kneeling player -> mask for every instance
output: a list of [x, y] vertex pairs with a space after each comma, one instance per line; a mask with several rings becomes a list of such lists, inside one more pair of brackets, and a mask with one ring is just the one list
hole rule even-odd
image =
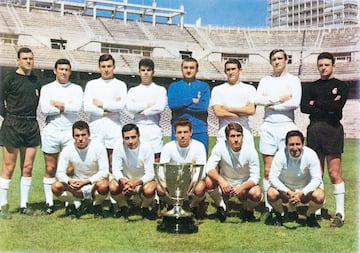
[[[79, 208], [83, 199], [88, 199], [93, 200], [94, 210], [94, 217], [103, 216], [102, 207], [101, 205], [108, 195], [109, 189], [109, 184], [107, 179], [109, 166], [106, 149], [102, 144], [94, 140], [89, 140], [90, 132], [88, 124], [83, 121], [78, 121], [73, 124], [72, 130], [75, 143], [64, 148], [60, 155], [56, 176], [58, 180], [52, 186], [52, 191], [59, 199], [67, 202], [66, 215], [69, 216], [79, 218], [80, 216]], [[73, 176], [69, 177], [66, 172], [69, 164], [71, 164], [73, 169]]]
[[110, 192], [112, 197], [117, 203], [115, 207], [115, 216], [127, 218], [128, 214], [128, 205], [127, 201], [131, 196], [136, 195], [140, 203], [143, 218], [155, 219], [157, 211], [154, 208], [150, 210], [150, 207], [154, 199], [156, 187], [156, 183], [154, 180], [154, 171], [153, 167], [154, 157], [151, 147], [146, 143], [140, 142], [140, 137], [139, 128], [134, 124], [128, 124], [122, 127], [122, 133], [123, 141], [117, 144], [114, 150], [112, 158], [112, 167], [114, 180], [111, 180], [110, 185]]
[[[226, 211], [227, 207], [224, 201], [223, 196], [227, 199], [232, 196], [237, 197], [243, 204], [243, 209], [241, 210], [240, 217], [243, 221], [255, 221], [255, 217], [253, 212], [255, 207], [259, 204], [262, 198], [262, 193], [261, 188], [258, 184], [260, 173], [259, 160], [256, 150], [251, 146], [245, 146], [243, 143], [243, 129], [241, 125], [237, 123], [229, 123], [225, 129], [226, 140], [218, 142], [213, 149], [206, 165], [206, 173], [207, 171], [206, 184], [209, 194], [213, 199], [217, 208], [217, 217], [223, 223], [226, 219]], [[216, 169], [219, 165], [219, 171]]]
[[[275, 216], [270, 223], [280, 225], [286, 221], [296, 221], [298, 216], [296, 210], [296, 206], [303, 204], [309, 205], [306, 215], [307, 216], [306, 223], [309, 227], [320, 227], [315, 216], [315, 211], [322, 206], [325, 198], [319, 160], [315, 152], [304, 145], [304, 135], [298, 130], [288, 131], [286, 138], [286, 148], [278, 151], [275, 155], [270, 171], [269, 179], [271, 187], [268, 190], [267, 194], [269, 202], [275, 210]], [[286, 205], [288, 211], [285, 215], [283, 205]]]

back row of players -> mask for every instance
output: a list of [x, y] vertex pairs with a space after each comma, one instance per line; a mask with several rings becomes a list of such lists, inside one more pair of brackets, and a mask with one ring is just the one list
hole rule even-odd
[[[325, 197], [322, 182], [325, 159], [334, 188], [336, 212], [330, 226], [341, 227], [345, 219], [344, 204], [345, 187], [341, 171], [341, 156], [343, 152], [344, 132], [341, 124], [342, 110], [347, 98], [348, 86], [332, 76], [336, 61], [331, 53], [324, 52], [318, 56], [317, 65], [321, 78], [310, 85], [302, 87], [299, 79], [286, 71], [287, 55], [283, 49], [272, 50], [269, 57], [274, 73], [261, 79], [257, 89], [240, 81], [241, 65], [238, 60], [228, 60], [225, 64], [226, 83], [213, 88], [211, 94], [207, 83], [195, 79], [199, 66], [194, 58], [184, 59], [181, 65], [183, 79], [170, 85], [168, 90], [152, 82], [155, 68], [152, 59], [142, 59], [139, 63], [140, 84], [128, 90], [125, 83], [114, 78], [115, 60], [110, 54], [101, 55], [98, 62], [101, 77], [88, 82], [83, 93], [80, 86], [70, 82], [71, 64], [66, 58], [55, 62], [54, 73], [57, 79], [41, 88], [32, 72], [34, 60], [32, 51], [28, 48], [21, 48], [18, 52], [18, 69], [4, 77], [2, 89], [3, 115], [4, 119], [1, 129], [3, 145], [3, 165], [0, 180], [0, 217], [9, 219], [7, 194], [19, 151], [22, 173], [20, 184], [20, 213], [31, 215], [35, 212], [27, 204], [32, 178], [32, 169], [37, 147], [40, 143], [40, 132], [36, 117], [38, 102], [42, 113], [46, 115], [46, 125], [41, 132], [41, 146], [45, 159], [45, 175], [43, 180], [46, 204], [44, 212], [50, 214], [54, 211], [53, 193], [70, 204], [66, 208], [67, 214], [75, 216], [83, 198], [94, 199], [95, 213], [101, 214], [101, 204], [110, 190], [112, 206], [118, 215], [126, 215], [126, 197], [132, 192], [138, 192], [144, 216], [150, 214], [155, 190], [164, 203], [169, 203], [161, 188], [156, 186], [153, 176], [153, 162], [188, 162], [206, 164], [203, 179], [195, 189], [190, 205], [194, 212], [204, 198], [206, 189], [217, 205], [217, 217], [224, 222], [226, 218], [226, 199], [233, 195], [244, 201], [242, 216], [245, 220], [254, 220], [253, 210], [264, 197], [270, 220], [280, 223], [287, 218], [296, 219], [296, 205], [308, 202], [307, 221], [308, 226], [318, 226], [315, 217], [315, 211], [320, 209]], [[255, 105], [262, 105], [265, 109], [264, 122], [260, 129], [260, 150], [264, 164], [263, 194], [258, 184], [260, 179], [259, 164], [251, 130], [248, 123], [248, 116], [255, 114]], [[209, 104], [220, 121], [217, 142], [206, 163], [208, 147], [207, 120]], [[159, 125], [160, 115], [168, 104], [172, 112], [172, 141], [164, 146], [162, 129]], [[316, 152], [304, 146], [304, 138], [294, 123], [294, 110], [301, 104], [301, 111], [310, 115], [310, 124], [307, 131], [307, 145]], [[122, 126], [119, 112], [125, 108], [134, 115], [134, 123]], [[83, 121], [76, 121], [82, 108], [89, 114], [89, 126]], [[287, 206], [286, 213], [283, 204]]]

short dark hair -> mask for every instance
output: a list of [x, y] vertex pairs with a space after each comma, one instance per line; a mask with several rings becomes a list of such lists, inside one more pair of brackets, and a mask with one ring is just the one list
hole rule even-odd
[[191, 131], [192, 131], [192, 124], [190, 120], [185, 118], [181, 118], [177, 119], [174, 123], [174, 131], [176, 131], [176, 128], [179, 126], [188, 126]]
[[287, 145], [288, 143], [288, 139], [292, 137], [296, 136], [300, 137], [302, 144], [304, 144], [304, 136], [301, 131], [297, 130], [292, 130], [288, 132], [287, 132], [285, 140], [285, 144]]
[[323, 52], [319, 54], [317, 58], [317, 62], [318, 61], [322, 59], [330, 59], [332, 62], [332, 64], [335, 64], [335, 59], [333, 55], [334, 54], [332, 54], [328, 52]]
[[98, 62], [99, 66], [101, 62], [105, 61], [112, 60], [114, 66], [115, 64], [115, 60], [111, 54], [104, 54], [100, 56]]
[[24, 53], [31, 53], [33, 54], [32, 50], [30, 48], [26, 47], [23, 47], [19, 49], [17, 53], [17, 58], [20, 59], [21, 54]]
[[286, 61], [288, 57], [287, 56], [286, 52], [282, 49], [277, 48], [275, 49], [274, 49], [270, 52], [269, 57], [270, 63], [271, 61], [272, 56], [279, 52], [283, 53], [283, 54], [285, 58]]
[[124, 133], [127, 132], [132, 131], [130, 130], [135, 130], [137, 134], [137, 135], [141, 135], [140, 134], [138, 126], [132, 123], [131, 123], [124, 125], [122, 128], [122, 137], [124, 137]]
[[74, 130], [77, 129], [81, 130], [86, 129], [89, 135], [90, 135], [90, 131], [88, 123], [84, 121], [80, 120], [81, 121], [77, 121], [73, 124], [72, 129], [72, 133], [74, 137]]
[[224, 65], [224, 70], [226, 73], [226, 65], [229, 64], [235, 64], [239, 67], [237, 68], [240, 69], [242, 68], [241, 62], [237, 59], [234, 58], [227, 60]]
[[198, 69], [199, 68], [199, 64], [197, 60], [195, 58], [191, 57], [185, 57], [182, 62], [181, 65], [181, 69], [183, 67], [183, 63], [186, 62], [195, 62], [196, 64], [196, 68]]
[[225, 129], [225, 133], [226, 137], [229, 137], [230, 133], [231, 130], [235, 130], [235, 131], [243, 133], [243, 128], [240, 124], [235, 122], [232, 122], [228, 124]]
[[152, 59], [146, 58], [144, 58], [140, 60], [138, 66], [139, 70], [141, 67], [142, 66], [149, 67], [153, 72], [155, 68], [155, 65]]
[[67, 59], [65, 59], [61, 58], [63, 59], [58, 59], [55, 63], [55, 64], [54, 68], [57, 69], [57, 66], [61, 64], [64, 64], [69, 65], [69, 66], [71, 70], [71, 65], [69, 60]]

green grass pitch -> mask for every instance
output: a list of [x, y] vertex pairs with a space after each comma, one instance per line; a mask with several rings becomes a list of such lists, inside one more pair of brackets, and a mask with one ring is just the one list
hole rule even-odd
[[[63, 217], [64, 210], [57, 201], [57, 212], [49, 216], [41, 216], [29, 217], [21, 216], [14, 212], [19, 204], [19, 183], [20, 173], [17, 167], [10, 185], [9, 196], [10, 210], [13, 216], [12, 220], [0, 220], [0, 251], [47, 252], [165, 252], [358, 252], [358, 241], [359, 237], [358, 228], [359, 219], [358, 214], [358, 202], [359, 176], [358, 172], [359, 160], [359, 141], [355, 139], [346, 139], [343, 157], [343, 174], [346, 185], [346, 218], [345, 225], [341, 228], [329, 228], [330, 221], [325, 219], [320, 221], [321, 229], [315, 229], [304, 227], [277, 227], [265, 225], [261, 222], [249, 223], [241, 223], [240, 219], [235, 215], [228, 218], [224, 224], [214, 219], [207, 218], [196, 222], [199, 228], [198, 234], [170, 234], [157, 232], [156, 227], [160, 220], [153, 221], [142, 220], [140, 216], [131, 216], [129, 220], [111, 218], [99, 219], [94, 219], [92, 215], [86, 215], [77, 220]], [[30, 194], [30, 206], [40, 210], [44, 204], [44, 197], [42, 181], [44, 170], [43, 156], [40, 149], [37, 154], [33, 174], [33, 182]], [[324, 208], [328, 209], [330, 214], [334, 216], [334, 199], [332, 193], [332, 187], [326, 173], [324, 179], [327, 196]], [[215, 208], [211, 205], [211, 199], [207, 197], [209, 204], [207, 214], [210, 215], [215, 212]], [[210, 146], [212, 147], [215, 139], [211, 137]], [[256, 216], [261, 215], [257, 211]]]

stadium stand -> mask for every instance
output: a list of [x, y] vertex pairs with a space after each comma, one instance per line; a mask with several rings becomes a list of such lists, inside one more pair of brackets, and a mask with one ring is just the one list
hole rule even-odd
[[[67, 3], [66, 8], [61, 10], [51, 7], [52, 1], [36, 1], [29, 10], [23, 3], [0, 2], [0, 68], [8, 71], [16, 66], [15, 58], [17, 49], [22, 46], [29, 46], [35, 53], [35, 68], [42, 73], [47, 73], [52, 70], [55, 61], [59, 58], [68, 58], [72, 64], [74, 82], [83, 83], [92, 78], [91, 73], [98, 73], [97, 57], [106, 52], [111, 53], [116, 59], [116, 74], [122, 79], [130, 79], [137, 75], [139, 59], [150, 56], [155, 62], [155, 75], [161, 85], [168, 86], [171, 81], [181, 78], [180, 66], [182, 58], [190, 55], [198, 59], [200, 65], [198, 78], [206, 81], [213, 87], [227, 80], [222, 69], [225, 59], [238, 58], [243, 63], [242, 81], [250, 83], [256, 86], [262, 77], [271, 73], [268, 57], [269, 52], [274, 48], [283, 48], [290, 56], [289, 72], [299, 76], [304, 85], [318, 78], [315, 61], [318, 54], [322, 51], [332, 51], [337, 58], [336, 77], [351, 84], [350, 98], [345, 106], [343, 120], [346, 136], [360, 138], [359, 95], [360, 59], [360, 26], [351, 26], [344, 28], [271, 29], [255, 29], [231, 27], [204, 27], [193, 25], [154, 23], [141, 20], [125, 20], [114, 17], [95, 16], [85, 11], [84, 5]], [[255, 115], [249, 119], [254, 130], [254, 134], [258, 136], [258, 129], [262, 121], [263, 107], [258, 107]], [[308, 121], [307, 116], [296, 110], [296, 122], [302, 131], [306, 132]], [[209, 135], [215, 135], [218, 122], [211, 109], [209, 109]], [[161, 123], [165, 130], [165, 134], [169, 135], [170, 110], [167, 108], [163, 115]], [[123, 116], [123, 122], [130, 122], [130, 116], [126, 112]], [[87, 115], [81, 114], [82, 118], [86, 119]]]

